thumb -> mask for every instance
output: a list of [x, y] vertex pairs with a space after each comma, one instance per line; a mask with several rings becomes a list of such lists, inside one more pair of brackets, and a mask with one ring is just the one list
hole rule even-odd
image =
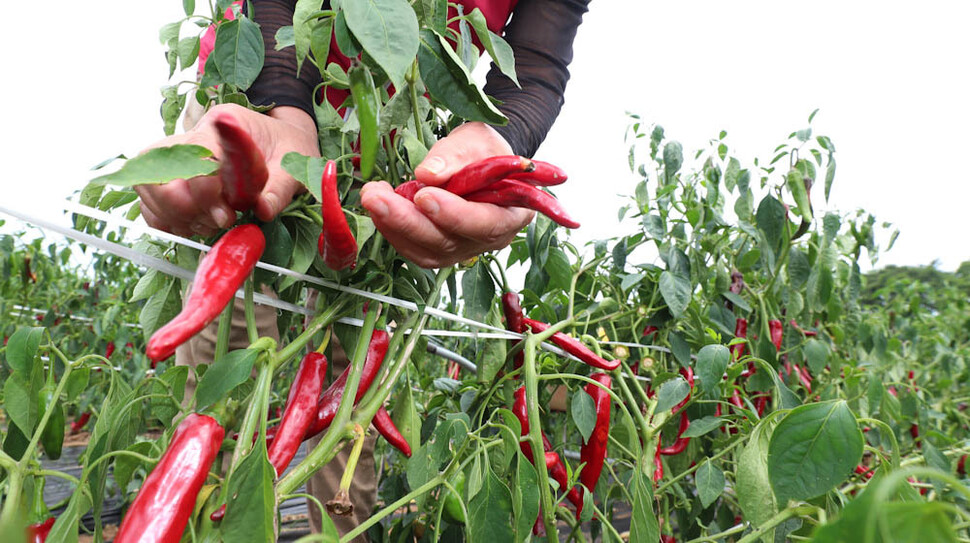
[[294, 194], [304, 189], [303, 185], [297, 181], [278, 165], [269, 167], [269, 178], [257, 202], [255, 210], [257, 218], [265, 222], [271, 221], [292, 201]]
[[456, 171], [465, 165], [458, 152], [449, 145], [446, 145], [446, 140], [441, 140], [430, 150], [425, 158], [415, 169], [415, 177], [420, 182], [432, 186], [440, 186], [446, 183]]

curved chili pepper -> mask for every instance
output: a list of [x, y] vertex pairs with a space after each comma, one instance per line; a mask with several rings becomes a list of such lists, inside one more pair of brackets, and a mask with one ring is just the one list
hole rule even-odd
[[690, 387], [686, 398], [672, 408], [671, 412], [674, 413], [688, 403], [691, 398], [691, 392], [694, 387], [694, 373], [692, 368], [688, 366], [687, 368], [682, 367], [679, 372], [685, 379]]
[[793, 367], [798, 377], [800, 382], [807, 391], [810, 395], [812, 391], [812, 379], [808, 369], [806, 368], [802, 368], [800, 365], [796, 364]]
[[[593, 367], [609, 371], [614, 370], [620, 366], [620, 360], [608, 361], [597, 355], [580, 341], [561, 332], [556, 332], [551, 336], [551, 341], [568, 353], [576, 357], [585, 363]], [[523, 317], [523, 323], [535, 333], [540, 333], [549, 328], [548, 324], [525, 317]]]
[[775, 347], [777, 352], [781, 350], [783, 337], [783, 325], [781, 321], [776, 319], [773, 319], [768, 321], [771, 342]]
[[[523, 321], [524, 314], [520, 304], [518, 294], [511, 292], [505, 292], [502, 297], [503, 310], [506, 321], [506, 328], [512, 332], [521, 333], [525, 332], [525, 325]], [[513, 361], [514, 369], [520, 368], [524, 362], [524, 351], [520, 351], [514, 355]], [[510, 344], [516, 343], [516, 340], [510, 340]]]
[[[737, 317], [734, 334], [736, 338], [747, 338], [747, 331], [748, 323], [747, 319]], [[746, 348], [746, 343], [740, 343], [730, 346], [733, 361], [734, 360], [738, 360], [744, 356]]]
[[337, 184], [336, 162], [331, 160], [326, 163], [321, 181], [321, 212], [323, 219], [323, 228], [318, 241], [318, 249], [320, 254], [327, 266], [334, 270], [351, 269], [355, 268], [358, 247], [343, 211], [340, 201]]
[[390, 444], [396, 448], [407, 457], [411, 457], [412, 451], [408, 442], [396, 427], [385, 407], [381, 406], [373, 418], [372, 422], [378, 431]]
[[104, 358], [109, 359], [110, 359], [111, 355], [115, 352], [115, 344], [112, 342], [107, 344], [105, 351]]
[[789, 323], [795, 330], [802, 334], [806, 337], [816, 337], [819, 332], [811, 330], [806, 330], [800, 327], [795, 319], [791, 319]]
[[[580, 474], [580, 481], [592, 492], [598, 483], [606, 456], [610, 422], [611, 400], [609, 393], [599, 386], [589, 383], [583, 389], [593, 399], [596, 415], [596, 421], [593, 431], [588, 440], [581, 448], [581, 461], [586, 464]], [[611, 387], [612, 380], [606, 373], [594, 373], [589, 377], [607, 388]]]
[[206, 256], [201, 261], [196, 272], [193, 287], [179, 314], [151, 336], [146, 349], [147, 356], [156, 364], [174, 354], [176, 348], [196, 334], [215, 319], [232, 299], [237, 289], [242, 285], [253, 269], [265, 249], [265, 238], [260, 228], [253, 224], [247, 224], [231, 229], [217, 241]]
[[664, 471], [663, 465], [661, 457], [661, 442], [658, 435], [656, 454], [655, 452], [654, 462], [655, 468], [653, 476], [653, 481], [656, 483], [663, 479]]
[[874, 467], [867, 467], [860, 464], [855, 467], [854, 471], [855, 473], [863, 476], [867, 479], [871, 479], [874, 475]]
[[268, 179], [269, 174], [264, 157], [248, 132], [241, 126], [236, 118], [231, 115], [223, 113], [214, 118], [214, 125], [219, 135], [219, 142], [224, 155], [220, 161], [220, 177], [223, 183], [222, 194], [228, 204], [237, 211], [247, 211], [254, 208]]
[[72, 422], [70, 426], [70, 435], [76, 434], [82, 430], [89, 420], [91, 416], [91, 412], [85, 412]]
[[278, 476], [283, 473], [297, 452], [307, 430], [315, 417], [317, 404], [326, 376], [328, 361], [322, 353], [310, 352], [301, 361], [287, 399], [284, 413], [273, 440], [268, 449], [268, 457]]
[[416, 180], [410, 180], [395, 187], [394, 192], [410, 201], [413, 201], [415, 196], [418, 191], [427, 186], [427, 185]]
[[650, 325], [644, 328], [643, 333], [642, 331], [641, 337], [645, 337], [658, 331], [658, 327]]
[[564, 170], [550, 163], [544, 161], [532, 159], [534, 166], [534, 170], [530, 172], [516, 173], [509, 174], [507, 178], [519, 180], [535, 186], [555, 186], [563, 183], [567, 180], [567, 176]]
[[755, 405], [756, 411], [759, 417], [763, 415], [766, 409], [768, 401], [770, 400], [770, 394], [764, 394], [759, 396], [755, 401]]
[[486, 188], [462, 195], [468, 201], [493, 204], [504, 207], [522, 207], [537, 211], [545, 215], [558, 224], [567, 228], [579, 228], [580, 224], [570, 217], [557, 199], [550, 194], [521, 181], [510, 179], [504, 179], [493, 183]]
[[207, 477], [209, 469], [221, 445], [225, 431], [214, 418], [193, 413], [186, 417], [178, 426], [167, 449], [146, 479], [127, 512], [115, 539], [116, 543], [148, 542], [167, 543], [176, 543], [180, 540], [194, 508], [197, 496]]
[[510, 155], [489, 157], [467, 165], [453, 174], [443, 188], [454, 194], [462, 196], [481, 190], [515, 173], [532, 172], [536, 169], [536, 165], [528, 159], [520, 156]]
[[45, 543], [50, 532], [56, 520], [56, 517], [50, 517], [42, 522], [29, 525], [26, 527], [27, 543]]
[[914, 441], [917, 448], [921, 448], [921, 443], [918, 423], [915, 423], [910, 426], [909, 432], [911, 436]]
[[380, 141], [379, 126], [379, 110], [377, 97], [373, 80], [370, 71], [358, 61], [354, 60], [348, 71], [351, 93], [360, 127], [360, 148], [361, 152], [360, 163], [361, 174], [364, 180], [370, 179], [375, 164]]
[[968, 454], [964, 454], [959, 458], [957, 465], [957, 473], [960, 475], [966, 475], [965, 466]]
[[682, 411], [678, 431], [677, 438], [673, 444], [667, 447], [660, 449], [659, 453], [662, 455], [675, 455], [683, 453], [689, 443], [691, 438], [685, 438], [681, 437], [689, 426], [689, 420], [686, 411]]

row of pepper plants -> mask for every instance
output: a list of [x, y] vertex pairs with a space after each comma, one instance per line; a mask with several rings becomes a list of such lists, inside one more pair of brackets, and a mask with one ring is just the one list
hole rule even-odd
[[[866, 213], [817, 212], [835, 177], [835, 146], [809, 127], [792, 133], [764, 162], [734, 156], [724, 133], [691, 157], [660, 128], [633, 118], [629, 133], [631, 194], [618, 214], [622, 235], [579, 248], [543, 214], [505, 252], [441, 270], [421, 269], [397, 255], [359, 206], [358, 186], [374, 177], [404, 185], [432, 142], [463, 119], [499, 123], [505, 120], [471, 81], [473, 33], [503, 71], [515, 71], [507, 44], [486, 29], [480, 13], [448, 15], [445, 1], [372, 1], [382, 16], [347, 1], [323, 11], [312, 2], [298, 2], [293, 25], [277, 33], [277, 47], [292, 48], [304, 69], [320, 70], [326, 89], [350, 89], [346, 121], [326, 101], [316, 109], [322, 158], [288, 155], [283, 166], [309, 188], [273, 221], [261, 224], [246, 210], [204, 259], [194, 248], [141, 240], [137, 249], [199, 273], [227, 272], [245, 283], [249, 348], [228, 351], [228, 312], [221, 317], [215, 361], [197, 368], [175, 366], [161, 340], [201, 305], [219, 312], [237, 286], [182, 301], [183, 282], [149, 270], [134, 283], [100, 278], [122, 273], [114, 257], [98, 255], [97, 298], [115, 300], [108, 310], [141, 325], [143, 336], [131, 341], [136, 354], [118, 370], [103, 343], [118, 344], [118, 328], [63, 336], [52, 311], [38, 327], [16, 323], [5, 349], [2, 530], [15, 542], [30, 526], [44, 525], [52, 541], [77, 541], [81, 516], [92, 513], [94, 540], [104, 540], [101, 512], [111, 493], [131, 500], [117, 541], [150, 534], [162, 541], [270, 541], [278, 537], [278, 507], [345, 445], [355, 451], [330, 510], [343, 511], [365, 429], [373, 422], [397, 449], [380, 446], [380, 509], [341, 539], [332, 524], [308, 540], [347, 541], [364, 531], [375, 541], [419, 540], [794, 541], [956, 540], [967, 537], [966, 487], [961, 480], [966, 450], [965, 379], [967, 357], [966, 294], [958, 290], [922, 292], [911, 285], [885, 287], [877, 304], [864, 305], [860, 258], [876, 261], [885, 227]], [[165, 88], [162, 115], [169, 133], [188, 99], [227, 109], [249, 105], [243, 93], [261, 68], [264, 46], [257, 24], [222, 0], [207, 19], [186, 2], [186, 19], [162, 28], [172, 72], [196, 64], [200, 39], [183, 28], [218, 25], [200, 84]], [[202, 175], [238, 165], [216, 163], [205, 148], [179, 146], [149, 151], [90, 183], [79, 195], [82, 203], [139, 214], [132, 185]], [[476, 373], [459, 372], [426, 353], [425, 330], [468, 331], [464, 326], [432, 315], [432, 307], [522, 334], [515, 339], [449, 338], [435, 340], [476, 363]], [[64, 412], [92, 412], [80, 476], [45, 468], [42, 458], [54, 458]], [[232, 244], [248, 247], [266, 263], [410, 303], [370, 300], [263, 270], [240, 273], [218, 249]], [[280, 342], [258, 336], [252, 317], [253, 293], [261, 285], [270, 285], [284, 301], [314, 309], [312, 319], [285, 312], [279, 319]], [[300, 462], [284, 470], [307, 432], [285, 433], [299, 394], [313, 397], [294, 410], [323, 438]], [[45, 479], [64, 478], [78, 490], [53, 518], [42, 498]], [[32, 268], [5, 257], [10, 294], [32, 302]], [[322, 253], [331, 223], [344, 221], [355, 253], [333, 260]], [[325, 376], [334, 335], [353, 361], [346, 374]], [[342, 53], [356, 59], [349, 72], [326, 60], [333, 35]], [[86, 304], [84, 290], [52, 293], [61, 309]], [[78, 215], [74, 226], [114, 241], [122, 236]], [[338, 218], [318, 179], [329, 177], [343, 211]], [[184, 393], [190, 372], [199, 384], [193, 398]], [[546, 409], [564, 392], [566, 412]], [[340, 317], [356, 317], [361, 327], [336, 322]], [[386, 82], [402, 91], [388, 96]]]

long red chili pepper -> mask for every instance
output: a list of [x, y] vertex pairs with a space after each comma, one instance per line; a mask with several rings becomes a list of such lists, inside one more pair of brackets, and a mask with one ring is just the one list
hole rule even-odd
[[690, 441], [689, 437], [685, 438], [681, 437], [690, 425], [686, 411], [682, 411], [678, 431], [677, 438], [673, 444], [667, 447], [660, 449], [659, 454], [664, 455], [676, 455], [684, 452]]
[[910, 427], [909, 431], [911, 436], [914, 441], [917, 448], [921, 448], [921, 443], [918, 423], [913, 423]]
[[27, 543], [45, 543], [50, 532], [56, 520], [56, 517], [50, 517], [42, 522], [29, 525], [26, 527]]
[[[523, 311], [521, 307], [518, 294], [511, 292], [505, 292], [502, 297], [503, 310], [506, 321], [506, 328], [512, 332], [521, 333], [525, 332], [525, 325], [523, 321], [524, 315]], [[514, 369], [520, 368], [524, 361], [524, 351], [519, 351], [513, 358]], [[511, 343], [515, 343], [515, 340], [510, 340]]]
[[812, 379], [810, 374], [808, 368], [802, 368], [800, 365], [796, 364], [793, 367], [802, 385], [807, 391], [810, 395], [812, 391]]
[[871, 479], [874, 475], [874, 467], [867, 467], [860, 464], [854, 468], [855, 473], [863, 476], [867, 479]]
[[558, 200], [550, 194], [524, 182], [512, 179], [504, 179], [493, 183], [484, 189], [462, 195], [466, 200], [474, 202], [489, 203], [506, 207], [511, 206], [528, 208], [542, 213], [558, 224], [567, 228], [579, 228], [580, 224], [569, 216]]
[[91, 416], [91, 412], [85, 412], [79, 416], [76, 420], [71, 423], [70, 428], [70, 434], [72, 435], [76, 434], [82, 430], [89, 420]]
[[567, 176], [564, 170], [548, 162], [532, 159], [535, 168], [532, 172], [514, 173], [507, 176], [507, 178], [523, 181], [531, 185], [538, 186], [553, 186], [561, 184], [567, 180]]
[[[734, 334], [736, 338], [747, 338], [747, 331], [748, 323], [747, 319], [741, 318], [737, 318], [736, 321], [735, 330]], [[738, 343], [730, 347], [733, 360], [738, 360], [744, 356], [746, 348], [746, 343]]]
[[326, 358], [322, 353], [312, 352], [306, 355], [301, 362], [287, 399], [282, 419], [278, 426], [273, 440], [268, 449], [268, 457], [278, 476], [283, 473], [297, 452], [307, 430], [315, 418], [317, 405], [326, 375], [328, 363]]
[[[565, 491], [568, 483], [568, 475], [557, 453], [552, 452], [552, 444], [542, 432], [543, 447], [546, 454], [547, 468], [549, 463], [548, 453], [555, 454], [557, 461], [549, 470], [549, 475], [559, 483], [561, 490]], [[525, 394], [525, 387], [523, 386], [515, 391], [514, 395], [513, 412], [521, 424], [521, 436], [526, 436], [530, 430]], [[581, 491], [574, 486], [568, 490], [567, 498], [573, 503], [577, 510], [577, 516], [582, 511], [583, 503]], [[524, 456], [534, 465], [535, 463], [530, 443], [520, 441], [520, 448]]]
[[450, 192], [462, 196], [484, 188], [515, 173], [530, 172], [534, 171], [536, 167], [534, 163], [528, 159], [520, 156], [508, 155], [506, 156], [493, 156], [467, 165], [451, 176], [444, 188]]
[[656, 454], [655, 452], [654, 462], [655, 468], [653, 476], [653, 481], [656, 483], [663, 479], [664, 471], [661, 455], [661, 442], [658, 435]]
[[178, 426], [167, 449], [146, 479], [125, 516], [115, 539], [115, 543], [177, 543], [181, 538], [195, 505], [197, 496], [207, 477], [209, 469], [221, 445], [225, 431], [214, 418], [204, 415], [190, 414]]
[[410, 458], [412, 453], [411, 447], [407, 441], [397, 428], [386, 409], [382, 405], [375, 415], [372, 421], [375, 427], [378, 431], [390, 444], [396, 448], [407, 457]]
[[418, 191], [427, 186], [427, 185], [416, 180], [411, 180], [397, 186], [394, 190], [395, 193], [413, 202], [415, 196]]
[[965, 466], [968, 454], [964, 454], [959, 458], [957, 465], [957, 473], [960, 475], [966, 475]]
[[781, 321], [776, 319], [773, 319], [768, 321], [771, 342], [775, 347], [777, 351], [781, 351], [783, 336], [783, 325]]
[[213, 122], [218, 133], [223, 154], [220, 164], [220, 174], [223, 184], [222, 194], [231, 207], [239, 211], [247, 211], [255, 207], [259, 197], [268, 179], [269, 175], [264, 157], [248, 132], [244, 130], [235, 117], [228, 114], [219, 114]]
[[332, 159], [326, 163], [321, 182], [321, 212], [323, 219], [323, 228], [318, 241], [318, 250], [327, 266], [334, 270], [341, 270], [348, 267], [355, 268], [358, 247], [345, 216], [340, 202], [337, 184], [336, 164]]
[[265, 238], [258, 225], [246, 224], [231, 229], [217, 241], [206, 256], [201, 261], [196, 272], [193, 287], [179, 314], [151, 336], [146, 349], [147, 356], [156, 364], [174, 354], [176, 348], [196, 334], [215, 319], [232, 299], [237, 289], [242, 285], [253, 269], [265, 249]]
[[[592, 492], [598, 483], [606, 456], [610, 422], [611, 400], [609, 393], [599, 386], [589, 383], [583, 389], [593, 399], [596, 416], [596, 421], [593, 431], [588, 440], [581, 448], [581, 461], [586, 464], [580, 474], [580, 481]], [[589, 377], [609, 389], [612, 382], [611, 378], [606, 373], [594, 373]]]
[[[561, 332], [555, 332], [551, 338], [551, 341], [568, 353], [576, 357], [590, 366], [608, 371], [614, 370], [620, 366], [620, 360], [607, 361], [596, 354], [580, 341]], [[523, 323], [535, 333], [540, 333], [549, 328], [548, 324], [525, 317], [523, 317]]]
[[112, 342], [107, 344], [104, 356], [105, 358], [110, 359], [111, 355], [115, 352], [115, 344]]
[[689, 386], [689, 390], [686, 398], [671, 409], [672, 413], [675, 413], [690, 401], [691, 397], [691, 392], [694, 387], [694, 373], [692, 368], [688, 366], [689, 367], [679, 369], [679, 373], [685, 378]]
[[813, 337], [817, 336], [818, 332], [817, 331], [807, 330], [800, 327], [795, 319], [791, 319], [789, 323], [795, 330], [802, 334], [806, 337]]

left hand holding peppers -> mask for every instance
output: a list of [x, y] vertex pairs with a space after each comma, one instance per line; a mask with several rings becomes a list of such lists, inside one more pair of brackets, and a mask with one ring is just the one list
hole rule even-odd
[[361, 203], [369, 211], [378, 229], [401, 254], [419, 265], [430, 268], [448, 266], [484, 252], [502, 248], [508, 245], [519, 231], [533, 219], [534, 211], [520, 208], [503, 208], [491, 205], [471, 202], [438, 187], [447, 182], [455, 172], [467, 165], [487, 157], [513, 154], [509, 145], [494, 129], [484, 123], [470, 122], [457, 128], [434, 145], [423, 162], [416, 169], [417, 180], [429, 186], [417, 191], [413, 203], [396, 193], [387, 182], [369, 182], [361, 191]]

